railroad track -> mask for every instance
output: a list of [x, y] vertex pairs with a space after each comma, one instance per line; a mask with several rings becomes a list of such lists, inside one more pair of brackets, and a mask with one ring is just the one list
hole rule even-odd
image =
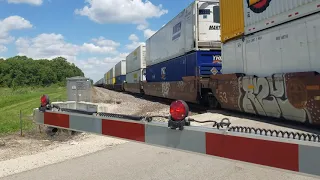
[[[171, 104], [173, 100], [172, 99], [168, 99], [164, 98], [151, 96], [147, 95], [143, 95], [126, 92], [121, 92], [124, 93], [129, 94], [137, 98], [144, 99], [144, 100], [153, 101], [164, 104], [169, 105]], [[202, 105], [191, 103], [187, 103], [191, 112], [198, 113], [206, 113], [208, 110], [208, 108]]]

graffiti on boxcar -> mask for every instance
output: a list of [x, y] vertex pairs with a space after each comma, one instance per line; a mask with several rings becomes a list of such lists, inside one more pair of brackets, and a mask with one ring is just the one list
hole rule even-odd
[[[270, 116], [279, 118], [282, 117], [287, 119], [291, 119], [304, 122], [307, 115], [304, 109], [297, 109], [294, 105], [290, 103], [285, 93], [286, 91], [284, 79], [282, 75], [278, 75], [269, 78], [243, 77], [239, 78], [240, 84], [243, 86], [240, 86], [240, 92], [239, 105], [242, 110], [246, 112], [253, 113], [266, 116]], [[295, 100], [294, 103], [298, 103]]]
[[279, 74], [268, 77], [264, 77], [246, 76], [237, 78], [235, 74], [230, 80], [230, 75], [221, 75], [218, 80], [218, 87], [216, 90], [216, 95], [223, 107], [228, 108], [235, 109], [246, 112], [261, 115], [288, 119], [303, 122], [308, 121], [314, 123], [320, 124], [320, 76], [312, 72], [304, 72], [302, 73], [295, 73]]
[[182, 81], [178, 81], [177, 83], [177, 87], [178, 89], [176, 90], [183, 92], [185, 91], [185, 86], [186, 86], [184, 82]]
[[164, 97], [168, 97], [170, 89], [170, 83], [168, 82], [162, 82], [161, 84], [162, 96]]

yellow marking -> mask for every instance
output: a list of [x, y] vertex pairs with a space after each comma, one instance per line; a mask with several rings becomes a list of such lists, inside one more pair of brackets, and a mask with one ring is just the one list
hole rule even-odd
[[254, 86], [252, 85], [248, 85], [248, 89], [254, 89]]
[[320, 89], [319, 85], [309, 85], [311, 86], [307, 86], [306, 89], [309, 90], [320, 90]]
[[261, 1], [262, 0], [249, 0], [249, 6], [251, 6]]

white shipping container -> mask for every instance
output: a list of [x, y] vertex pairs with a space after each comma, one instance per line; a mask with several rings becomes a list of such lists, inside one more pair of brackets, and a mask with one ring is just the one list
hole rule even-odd
[[114, 72], [115, 66], [114, 66], [109, 70], [110, 74], [110, 78], [111, 80], [110, 84], [112, 84], [112, 79], [117, 76], [115, 76], [115, 70]]
[[[257, 0], [250, 1], [246, 0], [243, 0], [244, 4], [245, 34], [250, 34], [271, 27], [293, 20], [320, 11], [319, 4], [320, 6], [320, 0], [265, 0], [261, 1]], [[251, 4], [247, 2], [253, 3]]]
[[155, 64], [177, 57], [193, 50], [206, 49], [221, 49], [220, 32], [220, 21], [219, 0], [204, 0], [200, 1], [196, 0], [186, 8], [182, 11], [174, 18], [152, 36], [146, 41], [146, 49], [147, 53], [146, 58], [146, 65], [149, 66]]
[[107, 73], [105, 73], [104, 76], [104, 84], [107, 84], [107, 78], [108, 80], [107, 76]]
[[244, 73], [243, 54], [243, 44], [242, 39], [236, 39], [238, 40], [228, 41], [228, 42], [223, 44], [222, 47], [222, 59], [223, 59], [222, 63], [222, 67], [221, 72], [224, 74], [240, 73]]
[[103, 84], [104, 82], [104, 78], [102, 78], [99, 80], [99, 84]]
[[134, 71], [126, 74], [126, 82], [129, 83], [139, 83], [140, 81], [144, 81], [146, 80], [144, 74], [143, 74], [145, 69], [141, 69]]
[[116, 75], [113, 77], [117, 77], [122, 75], [126, 75], [126, 60], [122, 60], [118, 62], [115, 66], [115, 71], [114, 75]]
[[312, 71], [320, 72], [320, 63], [319, 59], [320, 55], [320, 14], [316, 14], [307, 17], [260, 32], [245, 38], [244, 42], [237, 40], [231, 41], [223, 45], [222, 52], [222, 68], [222, 74], [237, 73], [244, 73], [247, 75], [255, 75], [259, 77], [271, 76], [272, 74], [279, 73], [301, 72]]
[[138, 47], [126, 57], [126, 73], [128, 73], [144, 68], [146, 68], [146, 47], [143, 45], [141, 45]]

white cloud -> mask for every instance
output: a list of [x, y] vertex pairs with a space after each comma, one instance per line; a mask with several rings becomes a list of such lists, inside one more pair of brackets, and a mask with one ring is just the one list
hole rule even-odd
[[113, 54], [117, 53], [116, 47], [117, 48], [121, 44], [112, 40], [105, 39], [104, 37], [100, 37], [98, 38], [91, 39], [93, 43], [84, 43], [81, 49], [85, 52], [95, 53], [108, 54]]
[[144, 30], [149, 26], [146, 24], [139, 24], [137, 27], [138, 30]]
[[[93, 21], [101, 24], [106, 23], [122, 23], [137, 24], [137, 29], [143, 32], [144, 37], [148, 38], [156, 32], [148, 28], [148, 24], [147, 19], [154, 18], [158, 18], [163, 15], [168, 13], [168, 10], [163, 8], [161, 4], [157, 5], [152, 4], [149, 0], [116, 0], [85, 0], [88, 4], [81, 9], [76, 9], [75, 13], [79, 15], [86, 16]], [[129, 48], [135, 45], [138, 40], [130, 40], [135, 42]]]
[[88, 16], [89, 19], [98, 23], [126, 23], [141, 24], [145, 24], [147, 19], [155, 17], [159, 17], [169, 12], [165, 8], [164, 10], [161, 4], [157, 6], [148, 1], [143, 2], [142, 0], [85, 0], [89, 4], [80, 9], [76, 9], [75, 12], [76, 14], [84, 16]]
[[128, 50], [132, 50], [136, 49], [139, 45], [145, 45], [145, 42], [138, 42], [134, 41], [130, 44], [127, 44], [126, 47]]
[[137, 35], [133, 34], [131, 34], [128, 39], [133, 42], [130, 42], [132, 43], [126, 45], [126, 47], [128, 50], [132, 50], [136, 49], [139, 45], [145, 45], [145, 42], [139, 42], [139, 39]]
[[109, 46], [101, 46], [90, 43], [84, 43], [81, 48], [82, 51], [84, 52], [95, 53], [106, 54], [110, 53], [108, 54], [113, 54], [117, 53], [117, 51], [115, 47]]
[[117, 63], [120, 61], [125, 59], [128, 54], [129, 53], [119, 53], [118, 55], [110, 57], [102, 58], [92, 57], [86, 60], [77, 60], [75, 63], [78, 67], [82, 69], [85, 74], [85, 76], [89, 77], [94, 80], [94, 82], [102, 78], [105, 73]]
[[157, 32], [150, 29], [145, 29], [144, 32], [144, 37], [148, 39], [149, 38], [154, 34]]
[[7, 33], [12, 30], [17, 30], [29, 28], [32, 28], [32, 24], [27, 20], [22, 17], [18, 16], [10, 16], [2, 20], [0, 20], [0, 30], [1, 34], [3, 34]]
[[[16, 40], [16, 46], [18, 51], [18, 55], [24, 55], [30, 57], [34, 59], [52, 59], [58, 56], [65, 57], [68, 61], [73, 63], [83, 70], [86, 76], [97, 80], [102, 77], [105, 72], [106, 72], [119, 61], [124, 59], [129, 53], [121, 53], [117, 52], [116, 48], [121, 45], [120, 43], [100, 37], [91, 39], [92, 43], [85, 43], [81, 45], [78, 45], [66, 42], [63, 36], [64, 35], [52, 33], [50, 34], [41, 34], [33, 38], [27, 38], [21, 37]], [[94, 57], [84, 60], [80, 60], [76, 57], [82, 52], [101, 53], [109, 53], [108, 57], [100, 58]]]
[[16, 45], [19, 55], [25, 55], [32, 58], [37, 59], [45, 58], [50, 59], [55, 57], [60, 56], [64, 57], [71, 61], [75, 60], [77, 55], [81, 52], [97, 53], [104, 54], [116, 54], [117, 50], [116, 49], [120, 44], [111, 40], [108, 40], [103, 37], [95, 38], [91, 40], [95, 43], [85, 43], [82, 45], [77, 45], [70, 43], [66, 42], [61, 34], [55, 34], [53, 33], [49, 34], [41, 34], [34, 38], [20, 38], [16, 41]]
[[43, 0], [7, 0], [8, 3], [19, 4], [23, 3], [28, 4], [40, 6], [41, 4], [42, 6]]
[[131, 41], [139, 41], [139, 39], [137, 35], [135, 34], [131, 34], [128, 39]]
[[19, 30], [31, 28], [33, 27], [31, 23], [27, 20], [19, 16], [10, 16], [6, 18], [1, 20], [0, 21], [0, 51], [3, 52], [7, 51], [7, 48], [3, 45], [10, 43], [16, 39], [14, 37], [10, 35], [10, 32], [14, 30]]
[[23, 55], [36, 59], [40, 59], [44, 58], [51, 59], [60, 56], [67, 58], [69, 60], [75, 60], [77, 54], [78, 54], [79, 50], [79, 46], [69, 43], [65, 42], [64, 37], [60, 34], [56, 34], [53, 33], [49, 34], [41, 34], [36, 37], [31, 39], [27, 38], [18, 38], [16, 42], [16, 46], [18, 51], [18, 55]]
[[2, 36], [0, 33], [0, 44], [8, 44], [14, 41], [16, 39], [12, 36], [6, 35], [2, 34]]
[[110, 64], [116, 63], [122, 60], [125, 60], [129, 53], [121, 53], [116, 56], [114, 57], [107, 57], [102, 61], [106, 64], [112, 63]]
[[91, 40], [97, 44], [97, 45], [102, 46], [107, 46], [116, 47], [120, 46], [120, 43], [114, 42], [116, 41], [106, 39], [103, 37], [98, 37], [100, 38], [95, 38]]
[[8, 50], [6, 46], [5, 48], [5, 46], [0, 44], [0, 53], [6, 52]]

